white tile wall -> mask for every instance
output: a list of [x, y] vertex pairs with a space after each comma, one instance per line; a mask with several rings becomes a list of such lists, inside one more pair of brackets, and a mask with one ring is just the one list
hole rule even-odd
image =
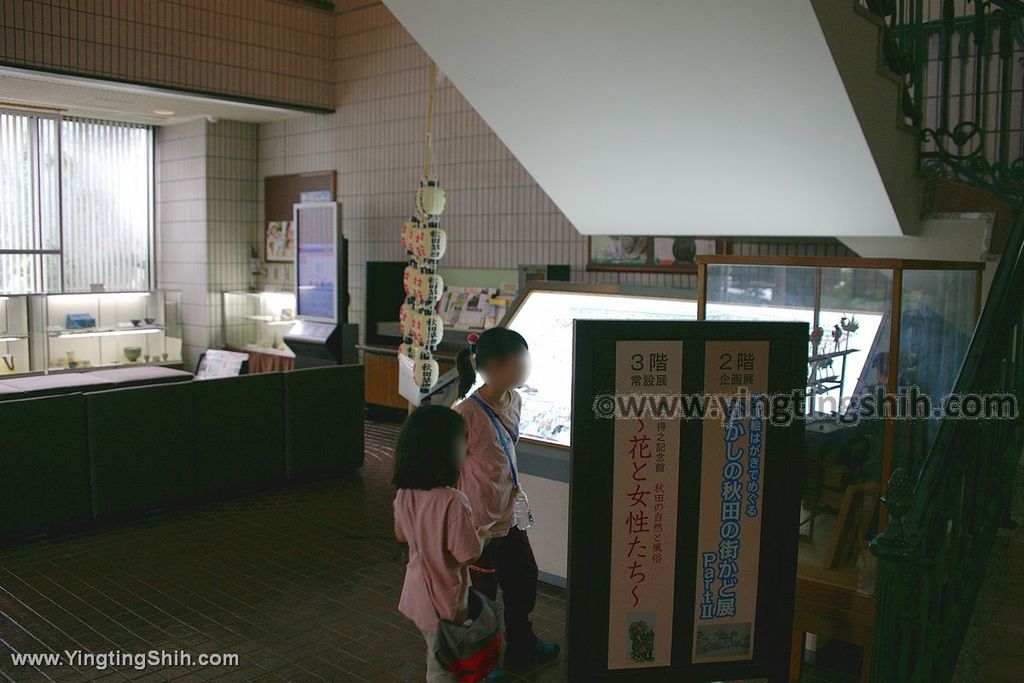
[[157, 283], [159, 288], [181, 290], [185, 367], [193, 367], [203, 350], [221, 344], [221, 291], [246, 288], [250, 287], [249, 248], [253, 227], [258, 222], [257, 185], [257, 128], [255, 124], [232, 122], [208, 123], [204, 120], [158, 129], [156, 134], [157, 184]]
[[193, 366], [201, 352], [208, 347], [209, 333], [207, 297], [208, 290], [206, 228], [206, 124], [204, 120], [157, 129], [155, 136], [157, 233], [156, 238], [156, 280], [158, 288], [182, 291], [181, 312], [183, 328], [183, 355], [186, 367]]
[[[308, 116], [259, 126], [259, 177], [334, 169], [338, 174], [339, 199], [344, 203], [344, 231], [349, 240], [350, 319], [364, 328], [365, 261], [402, 259], [398, 238], [400, 225], [412, 211], [414, 192], [422, 172], [428, 57], [381, 3], [363, 0], [340, 1], [336, 19], [337, 109], [333, 114]], [[442, 220], [450, 238], [444, 265], [452, 267], [515, 268], [522, 264], [570, 264], [575, 281], [686, 288], [695, 288], [694, 276], [677, 274], [586, 272], [586, 241], [449, 81], [441, 80], [435, 107], [434, 147], [438, 175], [450, 198]], [[291, 282], [290, 266], [272, 266], [265, 285], [289, 287]], [[813, 254], [835, 245], [805, 246], [803, 252]], [[261, 242], [261, 226], [255, 225], [252, 240]], [[762, 245], [757, 253], [771, 253], [775, 245]]]
[[207, 194], [207, 270], [209, 298], [208, 317], [210, 327], [210, 346], [222, 345], [222, 291], [249, 288], [252, 283], [249, 264], [250, 247], [253, 225], [258, 223], [257, 169], [258, 131], [256, 124], [223, 121], [207, 126], [206, 190]]

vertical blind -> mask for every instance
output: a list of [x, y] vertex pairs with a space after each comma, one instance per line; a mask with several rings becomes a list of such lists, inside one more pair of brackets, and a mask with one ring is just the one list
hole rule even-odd
[[152, 130], [145, 126], [71, 118], [58, 119], [49, 117], [0, 112], [0, 293], [88, 291], [91, 285], [102, 284], [107, 291], [139, 291], [150, 287], [152, 218]]

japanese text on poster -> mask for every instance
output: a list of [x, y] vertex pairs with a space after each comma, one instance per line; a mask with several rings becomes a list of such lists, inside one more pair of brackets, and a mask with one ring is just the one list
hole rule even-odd
[[705, 392], [722, 404], [724, 416], [709, 417], [704, 420], [701, 470], [700, 511], [698, 534], [693, 662], [750, 660], [753, 655], [761, 529], [761, 489], [764, 471], [765, 426], [763, 397], [767, 392], [769, 342], [741, 342], [713, 341], [705, 345]]
[[[680, 436], [680, 422], [674, 415], [662, 417], [652, 414], [615, 420], [614, 445], [608, 669], [622, 669], [665, 666], [671, 665]], [[682, 362], [682, 343], [677, 341], [619, 341], [616, 345], [615, 389], [619, 395], [641, 392], [652, 395], [681, 392]]]

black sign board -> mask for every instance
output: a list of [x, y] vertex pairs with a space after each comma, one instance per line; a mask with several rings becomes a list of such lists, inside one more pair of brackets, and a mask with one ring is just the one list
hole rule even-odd
[[709, 681], [762, 678], [781, 683], [787, 680], [793, 618], [799, 518], [799, 467], [803, 446], [803, 412], [808, 350], [807, 324], [706, 321], [575, 321], [570, 510], [569, 588], [567, 665], [570, 681]]

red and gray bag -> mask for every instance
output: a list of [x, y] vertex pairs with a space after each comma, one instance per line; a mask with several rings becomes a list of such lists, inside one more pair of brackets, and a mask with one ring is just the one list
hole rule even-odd
[[473, 683], [483, 680], [499, 663], [502, 642], [501, 629], [501, 608], [498, 604], [474, 589], [470, 587], [468, 601], [469, 624], [459, 624], [443, 619], [439, 620], [434, 650], [435, 657], [450, 674], [461, 683]]

